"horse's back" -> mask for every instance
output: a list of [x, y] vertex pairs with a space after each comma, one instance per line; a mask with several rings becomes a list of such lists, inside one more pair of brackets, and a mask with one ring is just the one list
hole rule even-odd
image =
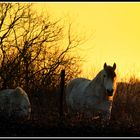
[[1, 91], [0, 92], [0, 110], [3, 109], [3, 105], [5, 104], [5, 107], [8, 106], [8, 105], [10, 101], [11, 92], [12, 94], [14, 91], [14, 89], [5, 89]]
[[68, 95], [73, 91], [71, 90], [78, 89], [80, 91], [82, 89], [87, 86], [87, 85], [90, 81], [90, 80], [83, 78], [76, 78], [72, 80], [68, 83], [68, 84], [66, 88], [66, 96], [70, 96]]
[[18, 98], [18, 100], [22, 101], [20, 100], [26, 100], [26, 101], [29, 105], [30, 103], [27, 93], [20, 87], [16, 87], [14, 91], [14, 94], [13, 95], [15, 99]]
[[[15, 89], [5, 89], [1, 91], [0, 92], [0, 102], [3, 102], [1, 101], [8, 99], [6, 100], [13, 100], [15, 102], [20, 102], [25, 99], [29, 102], [28, 96], [26, 92], [20, 87], [16, 87]], [[13, 101], [9, 101], [11, 102]]]

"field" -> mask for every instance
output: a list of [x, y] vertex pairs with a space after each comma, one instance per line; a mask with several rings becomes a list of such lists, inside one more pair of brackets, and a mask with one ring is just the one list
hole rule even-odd
[[128, 136], [139, 137], [140, 135], [140, 109], [139, 111], [140, 103], [140, 85], [139, 81], [132, 80], [128, 83], [118, 83], [117, 91], [114, 97], [111, 120], [109, 125], [104, 128], [100, 126], [99, 120], [91, 121], [93, 122], [88, 122], [83, 119], [79, 119], [77, 115], [70, 118], [67, 117], [66, 112], [66, 106], [64, 101], [64, 116], [61, 121], [59, 116], [60, 106], [60, 94], [59, 90], [55, 91], [51, 91], [47, 93], [41, 93], [37, 95], [39, 96], [30, 97], [32, 106], [32, 112], [31, 119], [27, 122], [21, 122], [17, 123], [1, 121], [0, 134], [1, 137], [57, 137], [120, 137], [118, 136], [125, 137], [130, 137]]
[[[108, 60], [108, 55], [111, 62], [114, 58], [117, 64], [118, 72], [125, 72], [126, 68], [131, 73], [138, 69], [133, 66], [133, 62], [138, 65], [139, 51], [139, 46], [135, 39], [140, 38], [134, 36], [140, 33], [130, 32], [131, 28], [126, 26], [130, 21], [131, 17], [125, 16], [129, 19], [124, 26], [121, 18], [113, 15], [113, 19], [108, 17], [109, 24], [100, 21], [102, 16], [99, 16], [99, 23], [97, 27], [98, 31], [96, 36], [96, 26], [89, 21], [92, 26], [88, 29], [83, 26], [85, 22], [75, 21], [79, 16], [78, 12], [74, 17], [66, 14], [61, 17], [44, 12], [41, 15], [39, 8], [43, 8], [40, 6], [35, 10], [32, 3], [4, 3], [6, 2], [0, 4], [0, 89], [13, 89], [19, 86], [25, 90], [29, 97], [31, 104], [32, 111], [30, 120], [17, 122], [6, 118], [10, 113], [12, 103], [8, 100], [10, 103], [8, 107], [8, 112], [5, 105], [8, 105], [7, 100], [8, 98], [0, 98], [2, 102], [0, 116], [0, 137], [48, 137], [62, 137], [66, 136], [71, 137], [93, 137], [98, 136], [102, 137], [133, 136], [140, 136], [140, 81], [133, 77], [132, 76], [128, 82], [119, 82], [114, 99], [110, 123], [109, 125], [103, 128], [100, 124], [100, 119], [89, 121], [78, 116], [82, 114], [71, 116], [67, 116], [67, 107], [65, 102], [65, 98], [63, 95], [63, 102], [60, 100], [62, 99], [60, 85], [66, 85], [68, 81], [83, 74], [85, 69], [86, 70], [85, 74], [90, 76], [90, 68], [89, 71], [83, 64], [88, 64], [88, 67], [90, 67], [94, 77], [97, 69], [96, 65], [104, 62], [104, 70], [107, 65], [104, 60]], [[21, 107], [17, 106], [11, 112], [13, 114]], [[127, 68], [127, 63], [122, 63], [121, 60], [127, 61], [129, 66], [133, 68], [131, 69]], [[111, 69], [111, 74], [109, 71], [109, 76], [114, 77], [115, 75]], [[62, 112], [62, 102], [64, 115], [60, 119], [60, 115]], [[137, 17], [138, 11], [135, 16], [131, 12], [130, 14], [133, 18]], [[91, 20], [96, 24], [96, 19], [87, 17]], [[104, 22], [106, 12], [103, 11], [103, 20]], [[139, 31], [139, 24], [137, 28], [131, 31]], [[117, 45], [116, 51], [112, 46]], [[107, 58], [101, 56], [106, 53]], [[116, 67], [114, 62], [113, 69], [114, 71]], [[94, 50], [94, 46], [96, 47], [99, 51]], [[110, 26], [111, 32], [107, 32]], [[91, 16], [93, 11], [89, 11]], [[121, 64], [125, 69], [121, 69]], [[43, 7], [48, 10], [44, 4]], [[137, 46], [133, 49], [131, 46]], [[124, 41], [126, 42], [120, 42], [117, 40]], [[121, 19], [120, 24], [118, 19]], [[121, 44], [116, 44], [116, 41]], [[59, 13], [60, 9], [66, 11], [63, 9], [59, 8]], [[96, 41], [92, 43], [89, 41]], [[110, 44], [106, 46], [105, 43]], [[125, 52], [127, 55], [123, 56]], [[17, 104], [18, 101], [13, 103]], [[114, 12], [108, 12], [112, 14]], [[133, 23], [139, 23], [137, 21]], [[104, 25], [110, 25], [107, 27]], [[128, 33], [123, 35], [122, 33]], [[101, 38], [97, 38], [101, 35]], [[86, 21], [85, 18], [81, 17]], [[128, 45], [123, 45], [128, 43]]]

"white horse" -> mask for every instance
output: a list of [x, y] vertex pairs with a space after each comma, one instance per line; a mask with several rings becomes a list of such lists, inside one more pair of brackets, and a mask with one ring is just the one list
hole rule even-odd
[[115, 92], [116, 86], [116, 74], [115, 72], [116, 66], [115, 62], [113, 66], [114, 67], [108, 66], [105, 62], [103, 70], [101, 70], [93, 80], [91, 80], [83, 78], [78, 78], [74, 79], [67, 85], [66, 90], [66, 102], [68, 109], [68, 111], [77, 112], [81, 112], [85, 114], [89, 117], [92, 117], [93, 113], [100, 111], [102, 115], [101, 115], [102, 120], [107, 121], [109, 121], [111, 116], [111, 113], [113, 98]]
[[9, 119], [23, 119], [21, 120], [25, 119], [28, 120], [30, 117], [31, 110], [31, 106], [28, 96], [24, 90], [22, 88], [18, 87], [14, 89], [7, 89], [0, 91], [0, 116], [2, 116]]

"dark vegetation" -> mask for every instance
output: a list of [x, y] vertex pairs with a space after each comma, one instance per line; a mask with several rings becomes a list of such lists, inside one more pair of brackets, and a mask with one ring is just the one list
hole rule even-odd
[[[63, 104], [64, 110], [64, 116], [60, 119], [60, 108], [62, 104], [60, 104], [60, 88], [61, 78], [60, 73], [62, 69], [65, 69], [65, 86], [68, 81], [74, 77], [77, 77], [80, 73], [80, 66], [81, 60], [79, 56], [74, 56], [71, 52], [84, 41], [72, 30], [72, 22], [67, 25], [60, 23], [63, 20], [51, 21], [49, 16], [46, 17], [37, 15], [32, 9], [32, 5], [21, 3], [22, 4], [14, 3], [0, 3], [0, 89], [13, 88], [20, 85], [27, 93], [31, 102], [32, 110], [31, 119], [26, 122], [12, 122], [7, 120], [1, 119], [0, 126], [0, 136], [23, 136], [43, 137], [68, 136], [87, 136], [85, 137], [104, 136], [139, 136], [140, 128], [140, 109], [139, 111], [140, 103], [140, 82], [134, 78], [131, 78], [129, 83], [118, 83], [118, 86], [114, 100], [112, 111], [112, 116], [110, 125], [104, 128], [100, 127], [100, 124], [98, 120], [92, 122], [88, 122], [81, 118], [80, 120], [77, 115], [69, 119], [66, 115], [67, 109], [64, 99]], [[92, 123], [95, 127], [90, 127]]]

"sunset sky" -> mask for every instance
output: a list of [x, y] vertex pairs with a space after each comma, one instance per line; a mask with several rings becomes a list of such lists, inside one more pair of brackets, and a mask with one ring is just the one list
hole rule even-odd
[[117, 65], [117, 70], [119, 73], [121, 78], [127, 77], [133, 74], [140, 78], [140, 2], [134, 2], [136, 3], [128, 2], [130, 3], [122, 2], [65, 2], [47, 2], [45, 3], [36, 3], [35, 5], [36, 11], [41, 12], [49, 12], [52, 17], [57, 18], [62, 17], [65, 15], [69, 15], [77, 25], [77, 30], [89, 34], [93, 32], [94, 33], [84, 45], [82, 46], [84, 51], [80, 51], [81, 56], [85, 56], [86, 62], [82, 65], [83, 71], [83, 76], [92, 73], [92, 68], [97, 67], [95, 68], [102, 69], [104, 62], [108, 62], [106, 63], [112, 65], [115, 61]]

